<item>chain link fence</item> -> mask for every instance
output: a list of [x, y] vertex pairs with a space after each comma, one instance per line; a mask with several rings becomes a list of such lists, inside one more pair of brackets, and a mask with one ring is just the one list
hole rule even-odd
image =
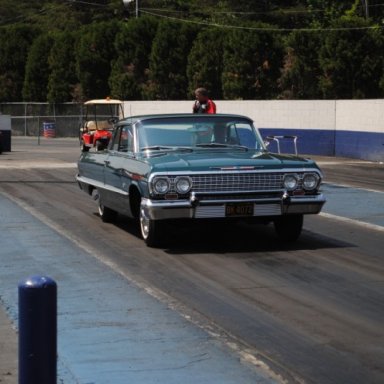
[[44, 125], [49, 125], [54, 128], [56, 137], [77, 137], [79, 134], [79, 130], [84, 114], [83, 105], [80, 103], [61, 103], [57, 104], [41, 103], [0, 103], [0, 113], [4, 115], [11, 115], [11, 128], [13, 136], [44, 136]]

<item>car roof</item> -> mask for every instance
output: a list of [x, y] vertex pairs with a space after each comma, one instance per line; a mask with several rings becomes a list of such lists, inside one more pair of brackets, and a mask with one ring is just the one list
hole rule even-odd
[[227, 118], [244, 119], [252, 122], [251, 118], [243, 115], [231, 114], [207, 114], [179, 113], [171, 114], [163, 114], [141, 115], [136, 115], [127, 117], [120, 121], [121, 123], [126, 122], [134, 123], [138, 121], [149, 120], [154, 119], [165, 118], [163, 119], [172, 118], [192, 118], [190, 117], [196, 118], [196, 120], [202, 119], [203, 120], [219, 118]]
[[84, 105], [102, 104], [106, 105], [107, 104], [120, 104], [124, 103], [120, 100], [116, 99], [111, 99], [107, 98], [105, 99], [96, 99], [90, 100], [84, 103]]

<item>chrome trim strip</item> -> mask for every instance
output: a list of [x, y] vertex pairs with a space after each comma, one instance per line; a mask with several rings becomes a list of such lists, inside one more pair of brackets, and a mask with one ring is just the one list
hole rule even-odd
[[282, 189], [265, 190], [255, 191], [254, 189], [252, 190], [247, 190], [219, 191], [213, 191], [199, 192], [195, 192], [195, 196], [199, 196], [204, 195], [202, 196], [213, 195], [224, 195], [233, 194], [242, 195], [251, 194], [256, 195], [258, 194], [263, 195], [268, 193], [272, 193], [275, 194], [279, 193], [283, 194], [285, 190], [286, 189], [280, 188]]
[[162, 200], [156, 201], [158, 200], [151, 200], [146, 198], [142, 198], [141, 202], [141, 206], [143, 207], [152, 208], [161, 208], [159, 209], [166, 208], [190, 208], [192, 207], [192, 203], [188, 200], [178, 201]]
[[97, 187], [104, 187], [104, 184], [95, 180], [82, 176], [77, 175], [76, 178], [77, 181], [87, 184]]
[[307, 196], [309, 195], [303, 196], [291, 196], [290, 199], [290, 205], [295, 204], [302, 204], [313, 203], [320, 204], [320, 203], [324, 204], [326, 201], [326, 199], [322, 193], [321, 193], [317, 195], [313, 195]]
[[108, 185], [92, 179], [85, 177], [77, 175], [76, 178], [80, 183], [82, 183], [94, 186], [94, 187], [116, 193], [126, 196], [130, 195], [129, 194], [129, 193], [121, 189]]
[[229, 199], [223, 200], [217, 199], [219, 200], [199, 200], [199, 204], [203, 205], [212, 204], [236, 203], [247, 202], [254, 202], [255, 204], [262, 203], [264, 204], [268, 202], [272, 202], [270, 203], [276, 202], [281, 203], [283, 199], [277, 198], [265, 198], [259, 199], [254, 198], [250, 199]]

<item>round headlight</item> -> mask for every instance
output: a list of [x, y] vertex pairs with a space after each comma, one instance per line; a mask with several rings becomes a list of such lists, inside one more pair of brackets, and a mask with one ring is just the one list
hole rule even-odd
[[168, 179], [166, 178], [157, 178], [153, 183], [153, 187], [155, 192], [159, 194], [163, 194], [167, 193], [170, 187], [170, 184]]
[[190, 178], [188, 177], [179, 177], [175, 179], [175, 186], [178, 193], [183, 194], [188, 193], [190, 190], [192, 186], [192, 182]]
[[297, 188], [298, 184], [298, 176], [295, 174], [286, 174], [284, 177], [284, 188], [285, 188], [289, 191], [291, 191]]
[[313, 173], [309, 174], [305, 174], [302, 181], [303, 188], [306, 190], [312, 190], [316, 188], [318, 184], [319, 178], [319, 177], [317, 174]]

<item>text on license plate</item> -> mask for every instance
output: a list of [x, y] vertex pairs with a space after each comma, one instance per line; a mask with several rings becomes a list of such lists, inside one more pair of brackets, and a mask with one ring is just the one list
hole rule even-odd
[[253, 216], [254, 210], [254, 204], [252, 203], [227, 203], [225, 206], [225, 215], [228, 216]]

